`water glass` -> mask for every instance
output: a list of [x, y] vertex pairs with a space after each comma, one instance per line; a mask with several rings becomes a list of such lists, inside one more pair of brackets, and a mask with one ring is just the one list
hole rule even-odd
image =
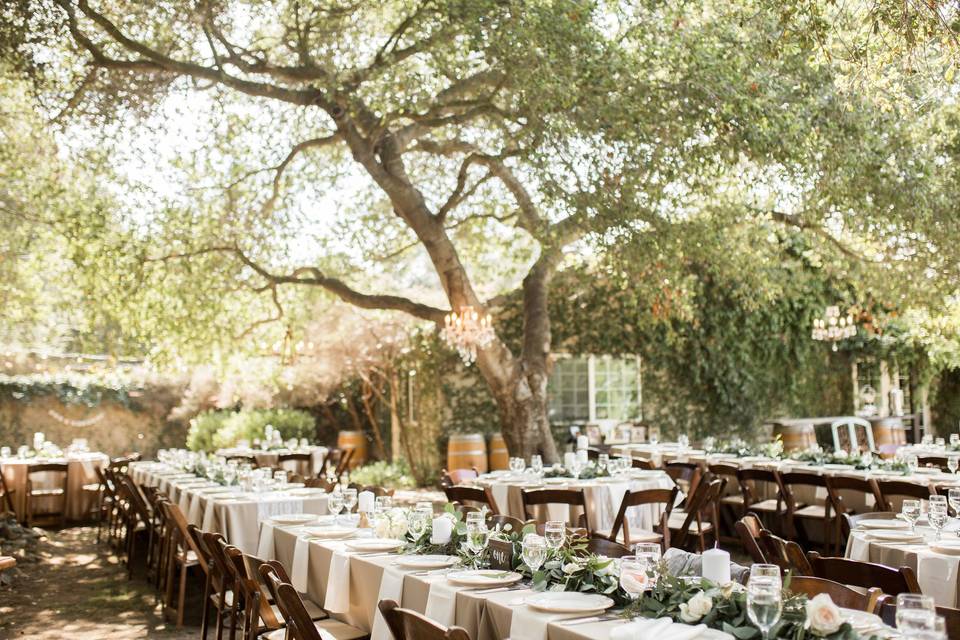
[[526, 464], [524, 458], [520, 457], [511, 457], [509, 460], [509, 468], [511, 472], [516, 473], [521, 473], [525, 470]]
[[416, 503], [415, 508], [416, 511], [425, 514], [428, 518], [432, 519], [434, 511], [433, 508], [433, 503], [429, 501], [421, 501]]
[[385, 495], [383, 496], [377, 496], [375, 499], [375, 512], [380, 513], [385, 512], [391, 509], [393, 505], [392, 496]]
[[620, 575], [619, 579], [620, 585], [627, 594], [633, 599], [640, 597], [650, 584], [647, 564], [634, 556], [625, 556], [620, 559]]
[[547, 521], [544, 527], [544, 535], [547, 545], [550, 549], [557, 550], [563, 546], [565, 540], [566, 530], [566, 523], [561, 521]]
[[333, 491], [328, 496], [327, 509], [337, 518], [344, 507], [344, 495], [339, 491]]
[[356, 506], [358, 493], [356, 488], [346, 488], [342, 489], [343, 501], [346, 512], [348, 514], [352, 513], [354, 506]]
[[0, 458], [10, 458], [12, 454], [12, 449], [8, 446], [0, 447]]
[[929, 499], [928, 508], [928, 521], [930, 525], [936, 532], [936, 540], [941, 540], [941, 532], [948, 520], [947, 497], [940, 495], [931, 495]]
[[[948, 490], [948, 505], [953, 508], [955, 518], [960, 519], [960, 488], [952, 488]], [[960, 535], [959, 531], [957, 535]]]
[[780, 582], [774, 583], [767, 580], [760, 580], [754, 581], [752, 576], [747, 586], [747, 613], [750, 620], [760, 629], [763, 640], [767, 640], [770, 629], [779, 621], [782, 611], [782, 592]]
[[901, 516], [910, 523], [912, 532], [916, 532], [915, 526], [921, 515], [921, 505], [920, 500], [912, 499], [906, 499], [902, 501], [901, 512]]
[[935, 447], [942, 451], [946, 449], [946, 443], [945, 439], [941, 437], [937, 437], [935, 440]]
[[955, 455], [951, 455], [947, 457], [947, 466], [950, 472], [955, 474], [960, 466], [960, 456]]
[[419, 539], [426, 531], [429, 522], [429, 516], [420, 510], [414, 510], [409, 512], [408, 517], [408, 527], [414, 539]]
[[777, 585], [779, 588], [782, 583], [781, 571], [779, 566], [772, 564], [755, 563], [751, 567], [749, 582], [758, 584], [764, 582]]
[[286, 487], [288, 480], [288, 472], [279, 470], [274, 473], [273, 477], [275, 484], [278, 489], [282, 489]]
[[533, 472], [539, 476], [543, 473], [543, 461], [541, 455], [532, 455], [531, 460], [530, 467]]
[[486, 518], [483, 511], [477, 510], [479, 511], [471, 511], [466, 513], [465, 520], [466, 524], [475, 523], [484, 523]]
[[951, 446], [955, 448], [960, 446], [960, 433], [952, 433], [949, 437], [949, 441]]
[[529, 533], [523, 538], [522, 545], [522, 558], [526, 566], [530, 568], [532, 572], [536, 572], [542, 566], [546, 559], [547, 551], [547, 543], [545, 538], [534, 533]]
[[608, 454], [599, 454], [597, 462], [597, 471], [602, 473], [608, 469], [610, 461], [610, 458]]
[[467, 541], [467, 545], [470, 550], [476, 554], [482, 553], [488, 544], [490, 532], [485, 522], [472, 521], [467, 523], [466, 527]]
[[910, 636], [913, 632], [932, 631], [935, 625], [936, 610], [933, 598], [927, 595], [903, 593], [897, 596], [895, 621], [898, 631], [906, 636]]

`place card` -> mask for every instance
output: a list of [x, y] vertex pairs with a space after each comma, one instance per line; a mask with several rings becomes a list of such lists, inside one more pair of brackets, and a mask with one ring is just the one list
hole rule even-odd
[[490, 554], [490, 568], [500, 570], [512, 571], [513, 549], [513, 545], [511, 541], [495, 540], [489, 540], [488, 547]]

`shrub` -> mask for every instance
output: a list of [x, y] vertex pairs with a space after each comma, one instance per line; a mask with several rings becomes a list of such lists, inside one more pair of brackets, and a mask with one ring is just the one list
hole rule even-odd
[[200, 414], [191, 419], [186, 441], [187, 448], [193, 451], [214, 451], [214, 439], [217, 433], [223, 426], [225, 420], [232, 413], [221, 411], [208, 411]]
[[398, 462], [392, 463], [381, 461], [374, 462], [355, 469], [350, 472], [350, 481], [364, 486], [373, 485], [399, 489], [408, 489], [416, 487], [416, 483], [411, 473], [410, 467], [403, 459]]

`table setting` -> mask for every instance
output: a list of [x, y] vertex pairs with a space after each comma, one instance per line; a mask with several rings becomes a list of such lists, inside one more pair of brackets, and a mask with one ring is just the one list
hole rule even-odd
[[[672, 550], [662, 557], [659, 544], [637, 544], [633, 556], [614, 559], [586, 552], [586, 539], [567, 531], [564, 525], [538, 535], [531, 524], [518, 531], [489, 527], [484, 512], [461, 513], [449, 505], [438, 514], [428, 502], [404, 509], [360, 493], [357, 514], [330, 515], [309, 525], [273, 520], [272, 556], [289, 569], [293, 586], [341, 620], [371, 633], [371, 640], [389, 640], [389, 633], [375, 605], [382, 599], [395, 600], [443, 625], [463, 626], [476, 640], [585, 640], [590, 639], [639, 640], [654, 631], [658, 640], [714, 640], [748, 637], [745, 627], [766, 624], [765, 637], [856, 639], [860, 636], [853, 623], [866, 632], [885, 631], [878, 619], [852, 621], [852, 613], [837, 612], [838, 622], [813, 636], [805, 628], [809, 625], [808, 598], [789, 593], [787, 584], [771, 583], [766, 590], [757, 585], [755, 598], [773, 600], [757, 616], [749, 612], [751, 574], [746, 587], [730, 578], [733, 570], [746, 578], [748, 570], [730, 563], [729, 553], [715, 548], [700, 556]], [[335, 538], [318, 535], [325, 529], [343, 529]], [[698, 574], [688, 572], [695, 557]], [[822, 602], [815, 611], [834, 605]]]

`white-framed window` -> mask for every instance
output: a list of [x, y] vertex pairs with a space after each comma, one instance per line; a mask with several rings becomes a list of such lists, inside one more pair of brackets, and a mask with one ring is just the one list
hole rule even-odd
[[555, 356], [554, 369], [548, 384], [549, 418], [553, 423], [596, 422], [607, 422], [616, 423], [641, 419], [641, 358], [635, 355], [622, 356], [594, 355], [570, 356], [560, 354]]

